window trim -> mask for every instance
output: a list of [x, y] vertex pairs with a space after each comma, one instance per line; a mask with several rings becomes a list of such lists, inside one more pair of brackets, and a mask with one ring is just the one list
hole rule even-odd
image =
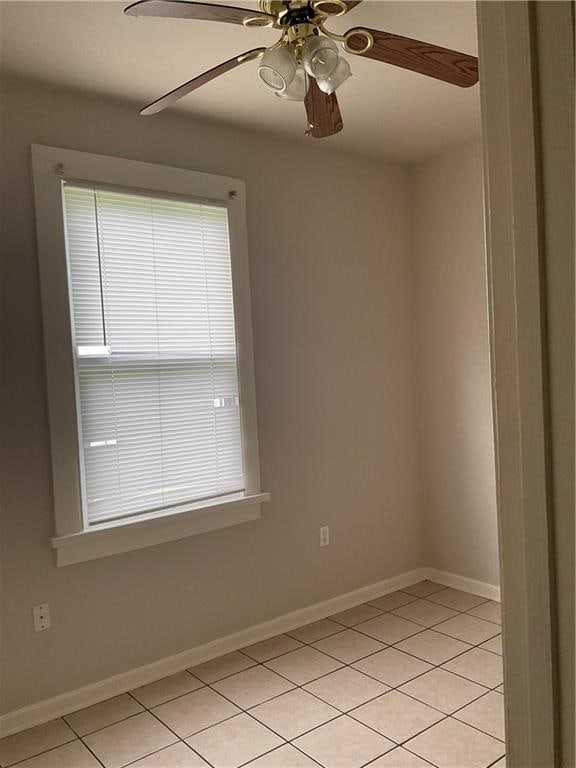
[[[51, 545], [56, 549], [58, 565], [65, 565], [136, 549], [254, 520], [261, 516], [261, 504], [271, 497], [261, 492], [257, 428], [246, 215], [246, 194], [244, 180], [137, 161], [33, 144], [32, 153], [38, 251], [43, 318], [55, 518], [55, 535]], [[237, 349], [245, 482], [244, 493], [188, 504], [175, 511], [94, 525], [87, 528], [83, 517], [76, 391], [62, 189], [62, 180], [143, 190], [154, 193], [210, 199], [226, 205], [228, 213]]]

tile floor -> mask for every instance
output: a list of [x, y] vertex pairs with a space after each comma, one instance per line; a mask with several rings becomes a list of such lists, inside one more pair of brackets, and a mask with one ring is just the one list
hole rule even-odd
[[0, 740], [0, 767], [39, 768], [224, 768], [361, 768], [505, 768], [505, 758], [501, 645], [499, 604], [470, 594], [426, 581], [166, 678], [40, 726]]

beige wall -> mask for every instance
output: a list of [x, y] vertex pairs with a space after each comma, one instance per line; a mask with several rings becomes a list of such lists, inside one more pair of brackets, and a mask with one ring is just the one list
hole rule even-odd
[[491, 397], [482, 189], [482, 164], [480, 143], [476, 142], [418, 166], [412, 172], [412, 194], [413, 238], [417, 280], [416, 303], [418, 433], [416, 437], [419, 451], [422, 513], [428, 566], [493, 584], [498, 584], [497, 526]]
[[[422, 565], [414, 417], [412, 322], [415, 298], [409, 237], [408, 173], [403, 168], [317, 149], [312, 139], [307, 148], [170, 114], [148, 119], [138, 117], [137, 107], [7, 80], [3, 104], [3, 175], [7, 207], [2, 253], [5, 262], [2, 330], [4, 334], [4, 508], [2, 564], [7, 582], [4, 591], [2, 711], [8, 711], [146, 663], [284, 613]], [[273, 495], [261, 521], [109, 558], [58, 569], [48, 543], [53, 525], [39, 293], [29, 152], [32, 142], [114, 155], [246, 178], [247, 188], [259, 431], [263, 485]], [[30, 606], [48, 600], [53, 624], [49, 632], [33, 633]], [[331, 525], [331, 547], [318, 548], [318, 527]]]

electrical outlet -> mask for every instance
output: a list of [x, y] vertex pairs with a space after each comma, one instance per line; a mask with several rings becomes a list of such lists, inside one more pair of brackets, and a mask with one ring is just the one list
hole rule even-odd
[[328, 526], [323, 526], [319, 529], [320, 539], [320, 547], [324, 547], [329, 545], [330, 541], [330, 532]]
[[50, 613], [49, 604], [41, 604], [33, 607], [34, 628], [36, 632], [44, 631], [50, 628]]

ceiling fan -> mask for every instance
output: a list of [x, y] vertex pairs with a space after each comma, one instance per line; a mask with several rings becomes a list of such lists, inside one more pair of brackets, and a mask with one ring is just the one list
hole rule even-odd
[[316, 138], [331, 136], [342, 130], [343, 123], [335, 91], [351, 74], [350, 64], [339, 53], [337, 43], [341, 43], [346, 53], [379, 61], [432, 77], [460, 87], [469, 87], [478, 82], [478, 61], [476, 57], [388, 32], [357, 26], [340, 35], [328, 30], [325, 25], [330, 18], [346, 14], [358, 5], [362, 0], [258, 0], [259, 11], [192, 0], [140, 0], [125, 8], [126, 15], [217, 21], [242, 25], [246, 27], [268, 27], [280, 31], [280, 38], [271, 46], [252, 49], [222, 63], [174, 89], [140, 110], [143, 115], [155, 114], [189, 93], [228, 71], [246, 62], [258, 59], [258, 75], [262, 83], [277, 96], [284, 99], [304, 102], [308, 121], [307, 133]]

